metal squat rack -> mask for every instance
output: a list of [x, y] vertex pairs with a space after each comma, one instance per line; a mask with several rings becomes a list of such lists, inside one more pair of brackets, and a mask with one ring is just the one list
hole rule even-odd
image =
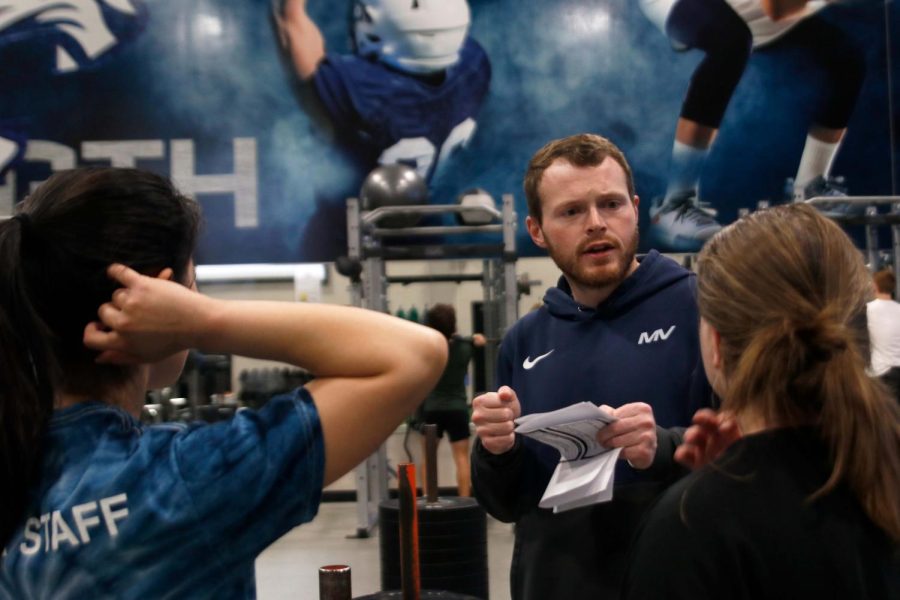
[[[891, 229], [893, 261], [894, 270], [900, 269], [900, 196], [848, 196], [846, 197], [815, 197], [804, 201], [818, 208], [826, 208], [830, 205], [841, 204], [862, 205], [866, 207], [863, 215], [854, 216], [844, 215], [838, 216], [830, 214], [831, 219], [842, 226], [851, 225], [864, 225], [865, 231], [867, 264], [872, 272], [879, 270], [881, 263], [878, 245], [878, 227], [888, 225]], [[900, 298], [900, 279], [898, 279], [895, 290], [895, 298]], [[879, 212], [878, 207], [886, 204], [890, 209], [886, 212]]]
[[[513, 196], [505, 193], [502, 197], [502, 210], [485, 206], [464, 206], [457, 204], [433, 205], [387, 206], [368, 211], [363, 211], [358, 198], [347, 198], [348, 261], [359, 275], [351, 278], [351, 301], [356, 306], [388, 313], [387, 288], [390, 283], [415, 283], [480, 280], [484, 289], [484, 333], [488, 340], [485, 350], [486, 365], [495, 365], [500, 338], [518, 318], [518, 284], [515, 270], [517, 257], [515, 242], [517, 223]], [[379, 449], [356, 468], [357, 531], [354, 537], [368, 538], [377, 522], [379, 503], [388, 498], [388, 481], [389, 471], [385, 448], [383, 444]], [[434, 275], [389, 277], [386, 272], [386, 262], [403, 260], [474, 259], [483, 258], [484, 269], [481, 275]], [[489, 216], [492, 223], [481, 225], [380, 227], [379, 222], [390, 216], [423, 216], [436, 214], [461, 214], [484, 217]], [[490, 243], [440, 243], [417, 245], [390, 245], [390, 239], [453, 235], [501, 233], [501, 241]], [[487, 368], [486, 388], [494, 388], [494, 369]]]

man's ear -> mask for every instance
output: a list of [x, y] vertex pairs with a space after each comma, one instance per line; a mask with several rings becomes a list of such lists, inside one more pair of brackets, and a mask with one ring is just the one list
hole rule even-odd
[[173, 280], [174, 276], [174, 272], [172, 268], [167, 267], [162, 270], [157, 276], [157, 278], [168, 280]]
[[530, 216], [526, 216], [526, 226], [533, 241], [539, 248], [547, 248], [542, 229], [540, 224], [537, 220]]

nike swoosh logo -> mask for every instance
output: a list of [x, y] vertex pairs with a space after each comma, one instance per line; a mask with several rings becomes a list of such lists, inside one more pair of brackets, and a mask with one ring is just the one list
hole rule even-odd
[[523, 363], [523, 369], [529, 370], [534, 367], [537, 363], [551, 354], [555, 349], [551, 349], [550, 351], [542, 355], [536, 357], [536, 358], [532, 360], [527, 356]]

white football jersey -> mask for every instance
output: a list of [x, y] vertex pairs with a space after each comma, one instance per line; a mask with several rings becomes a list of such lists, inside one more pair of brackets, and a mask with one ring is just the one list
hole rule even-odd
[[812, 0], [808, 2], [803, 11], [784, 19], [775, 22], [765, 14], [759, 0], [726, 0], [736, 12], [748, 25], [752, 34], [754, 47], [765, 45], [779, 38], [804, 19], [824, 8], [825, 4], [824, 0]]
[[[764, 13], [760, 0], [725, 0], [733, 9], [747, 24], [751, 31], [754, 47], [762, 46], [776, 40], [804, 19], [821, 10], [827, 3], [823, 0], [810, 0], [803, 11], [782, 20], [774, 21]], [[640, 0], [640, 7], [650, 21], [656, 25], [664, 34], [666, 20], [672, 9], [680, 0]]]

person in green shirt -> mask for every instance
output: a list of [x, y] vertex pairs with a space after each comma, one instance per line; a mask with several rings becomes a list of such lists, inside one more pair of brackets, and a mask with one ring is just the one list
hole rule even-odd
[[469, 439], [470, 435], [468, 398], [465, 379], [472, 356], [474, 347], [483, 347], [487, 341], [483, 334], [475, 333], [469, 338], [458, 335], [456, 328], [456, 314], [453, 305], [438, 303], [426, 312], [424, 324], [442, 333], [448, 340], [448, 361], [441, 377], [422, 405], [422, 424], [437, 424], [437, 433], [439, 440], [446, 431], [451, 444], [452, 453], [456, 469], [457, 488], [459, 496], [471, 496], [471, 487], [469, 456], [470, 450]]

